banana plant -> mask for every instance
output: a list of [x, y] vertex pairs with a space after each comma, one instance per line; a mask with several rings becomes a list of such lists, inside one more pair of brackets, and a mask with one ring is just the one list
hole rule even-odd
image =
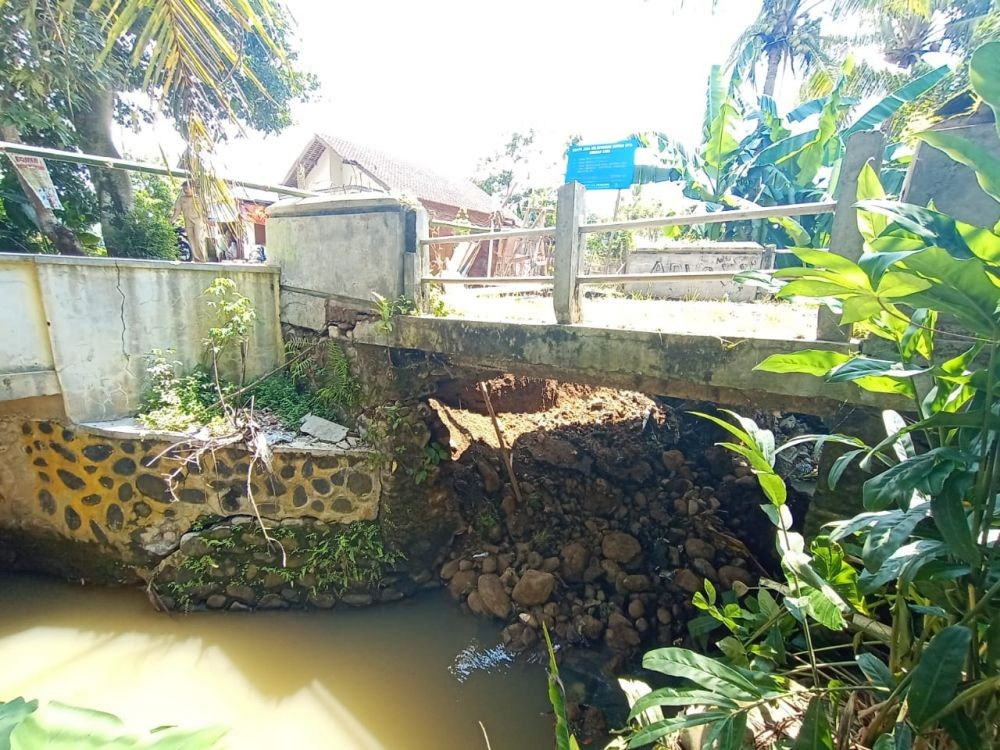
[[[638, 178], [654, 182], [667, 181], [682, 183], [685, 196], [702, 204], [705, 210], [716, 211], [827, 200], [834, 192], [846, 141], [855, 132], [879, 127], [894, 116], [902, 106], [923, 96], [951, 72], [945, 65], [916, 78], [861, 112], [858, 101], [842, 94], [846, 74], [828, 96], [804, 102], [782, 116], [772, 98], [761, 96], [755, 110], [744, 107], [734, 94], [735, 87], [724, 78], [722, 67], [714, 66], [710, 73], [701, 144], [692, 151], [662, 133], [647, 134], [645, 142], [656, 147], [660, 168], [637, 173]], [[710, 225], [704, 232], [711, 239], [749, 239], [780, 246], [826, 246], [829, 238], [830, 217], [826, 215], [801, 220], [783, 219], [757, 223], [749, 230], [742, 226]], [[802, 131], [802, 123], [815, 116], [817, 127]]]
[[[692, 602], [731, 634], [717, 642], [722, 657], [710, 657], [679, 648], [647, 653], [644, 666], [687, 684], [665, 684], [634, 703], [633, 718], [652, 708], [694, 707], [698, 710], [633, 726], [628, 746], [636, 747], [696, 725], [706, 726], [702, 749], [735, 750], [751, 746], [745, 730], [753, 711], [782, 702], [796, 715], [794, 735], [778, 744], [796, 750], [855, 746], [885, 750], [977, 750], [1000, 746], [1000, 425], [1000, 226], [971, 226], [930, 208], [890, 201], [870, 167], [859, 178], [859, 228], [866, 245], [858, 262], [818, 248], [793, 249], [803, 267], [775, 270], [779, 298], [808, 297], [831, 303], [845, 325], [856, 324], [891, 343], [896, 354], [877, 357], [818, 349], [771, 356], [756, 367], [767, 372], [804, 374], [910, 399], [907, 415], [888, 410], [883, 415], [887, 437], [873, 447], [852, 436], [802, 436], [776, 448], [769, 433], [737, 415], [710, 418], [734, 440], [722, 444], [745, 459], [769, 502], [762, 506], [776, 527], [785, 586], [763, 581], [755, 597], [746, 590], [718, 593], [709, 585]], [[774, 471], [774, 454], [808, 439], [839, 442], [848, 450], [832, 464], [826, 483], [835, 490], [850, 466], [869, 475], [861, 490], [862, 513], [834, 524], [808, 547], [791, 529], [784, 508], [784, 483]], [[923, 137], [974, 169], [984, 190], [999, 201], [996, 148], [979, 150], [959, 138], [933, 133]], [[976, 93], [1000, 115], [1000, 45], [983, 46], [972, 56], [972, 78]]]

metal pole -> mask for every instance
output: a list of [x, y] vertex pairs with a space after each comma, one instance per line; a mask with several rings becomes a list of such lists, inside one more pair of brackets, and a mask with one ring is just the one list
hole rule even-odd
[[[66, 151], [5, 141], [0, 141], [0, 153], [19, 154], [98, 167], [117, 169], [185, 179], [191, 176], [188, 170], [178, 168], [174, 169], [153, 164], [84, 153]], [[299, 197], [314, 197], [320, 195], [314, 192], [286, 186], [254, 182], [221, 176], [226, 182], [244, 187]]]

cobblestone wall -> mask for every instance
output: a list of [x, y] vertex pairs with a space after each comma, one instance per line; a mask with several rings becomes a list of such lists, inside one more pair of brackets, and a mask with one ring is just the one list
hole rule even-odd
[[[51, 538], [96, 545], [142, 577], [164, 557], [177, 549], [182, 536], [197, 525], [234, 516], [261, 516], [267, 520], [304, 519], [334, 526], [377, 519], [381, 489], [378, 473], [371, 470], [369, 451], [275, 446], [270, 474], [258, 464], [250, 471], [250, 455], [244, 447], [234, 446], [204, 453], [196, 464], [181, 461], [198, 443], [173, 448], [175, 439], [162, 436], [117, 435], [106, 430], [69, 425], [53, 420], [7, 419], [0, 422], [0, 439], [5, 443], [4, 470], [0, 476], [0, 526]], [[27, 543], [21, 553], [28, 556], [40, 550]]]

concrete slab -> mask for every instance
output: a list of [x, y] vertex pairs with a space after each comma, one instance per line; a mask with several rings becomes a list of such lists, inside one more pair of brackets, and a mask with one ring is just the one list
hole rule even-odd
[[845, 403], [882, 408], [909, 409], [904, 399], [871, 394], [850, 384], [830, 384], [806, 375], [764, 373], [752, 369], [769, 355], [811, 348], [848, 352], [848, 344], [777, 339], [687, 335], [650, 331], [623, 330], [563, 325], [478, 321], [447, 318], [404, 316], [397, 318], [388, 336], [370, 323], [360, 323], [354, 331], [355, 343], [426, 351], [443, 356], [456, 364], [517, 374], [628, 389], [647, 393], [727, 404], [744, 409], [771, 409], [822, 415], [836, 414]]

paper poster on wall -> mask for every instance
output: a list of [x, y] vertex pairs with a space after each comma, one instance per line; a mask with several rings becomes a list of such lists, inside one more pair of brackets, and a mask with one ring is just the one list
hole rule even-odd
[[41, 157], [14, 154], [9, 156], [23, 178], [42, 203], [47, 208], [55, 210], [61, 210], [62, 206], [44, 161]]

